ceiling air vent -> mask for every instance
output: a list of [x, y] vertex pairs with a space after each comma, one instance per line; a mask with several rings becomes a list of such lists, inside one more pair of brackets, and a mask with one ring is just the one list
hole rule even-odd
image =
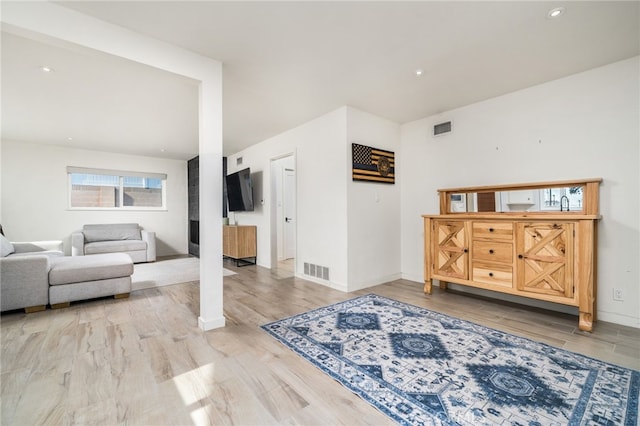
[[445, 122], [438, 124], [434, 125], [434, 136], [440, 135], [446, 133], [451, 132], [452, 128], [451, 120], [447, 122]]

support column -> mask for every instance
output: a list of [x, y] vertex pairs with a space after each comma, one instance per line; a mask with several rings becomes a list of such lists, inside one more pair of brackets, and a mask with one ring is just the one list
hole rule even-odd
[[217, 74], [201, 82], [200, 93], [199, 183], [200, 235], [200, 315], [198, 321], [199, 327], [204, 330], [208, 330], [224, 326], [223, 305], [222, 244], [222, 193], [223, 189], [222, 178], [222, 68], [220, 64], [216, 70], [211, 70]]

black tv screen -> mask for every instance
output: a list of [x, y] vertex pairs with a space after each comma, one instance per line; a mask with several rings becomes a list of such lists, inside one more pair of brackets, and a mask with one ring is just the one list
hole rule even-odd
[[247, 168], [226, 176], [227, 194], [228, 207], [229, 211], [253, 211], [254, 209], [251, 176], [250, 169]]

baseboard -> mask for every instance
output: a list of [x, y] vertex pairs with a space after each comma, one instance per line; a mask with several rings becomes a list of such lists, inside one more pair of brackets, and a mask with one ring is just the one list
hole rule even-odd
[[[483, 297], [489, 299], [502, 301], [527, 306], [572, 315], [578, 315], [578, 307], [539, 300], [531, 298], [498, 292], [454, 283], [448, 283], [448, 288], [451, 290], [461, 294], [468, 294]], [[439, 281], [436, 280], [436, 284], [433, 285], [439, 285]]]
[[[597, 316], [598, 321], [608, 322], [630, 327], [636, 328], [640, 328], [640, 321], [637, 317], [633, 317], [619, 314], [615, 313], [598, 311]], [[597, 322], [596, 325], [597, 328]]]
[[377, 279], [349, 285], [318, 279], [312, 276], [297, 273], [295, 276], [302, 279], [326, 286], [347, 293], [375, 286], [400, 279], [401, 279], [401, 273], [394, 274]]
[[297, 273], [296, 272], [295, 277], [301, 279], [322, 285], [344, 292], [349, 292], [346, 285], [330, 281], [321, 280], [311, 276], [303, 274]]
[[[507, 301], [554, 311], [573, 315], [577, 315], [577, 308], [559, 304], [503, 294], [501, 293], [465, 286], [450, 283], [449, 286], [457, 292], [477, 295], [494, 299]], [[609, 312], [597, 311], [597, 320], [635, 328], [640, 328], [640, 318]], [[402, 278], [406, 280], [425, 283], [423, 279], [413, 276], [403, 274]], [[436, 279], [435, 286], [439, 284]]]
[[401, 279], [401, 273], [394, 274], [379, 278], [378, 279], [361, 282], [359, 283], [349, 284], [349, 292], [355, 291], [371, 287]]
[[405, 273], [401, 274], [401, 278], [405, 280], [411, 281], [424, 284], [424, 277], [422, 276], [417, 276], [409, 274], [403, 274]]
[[206, 320], [201, 317], [198, 318], [198, 324], [199, 328], [205, 331], [212, 330], [212, 329], [221, 328], [225, 326], [225, 320], [224, 315], [223, 317], [207, 320]]

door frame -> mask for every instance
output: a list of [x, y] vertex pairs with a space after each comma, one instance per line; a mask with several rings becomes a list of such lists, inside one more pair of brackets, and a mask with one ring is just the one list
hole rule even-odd
[[[286, 166], [282, 169], [282, 184], [283, 194], [282, 212], [284, 216], [284, 220], [278, 226], [282, 225], [282, 260], [292, 259], [291, 258], [295, 259], [296, 251], [296, 215], [297, 211], [296, 198], [296, 179], [295, 164], [290, 168]], [[288, 215], [294, 223], [288, 223]]]
[[[276, 174], [277, 170], [276, 165], [278, 161], [289, 157], [293, 158], [294, 167], [295, 175], [294, 173], [296, 197], [295, 196], [296, 205], [294, 209], [296, 213], [295, 215], [296, 239], [297, 240], [297, 224], [299, 220], [297, 213], [298, 190], [297, 169], [297, 165], [295, 152], [290, 152], [270, 158], [270, 188], [271, 192], [270, 215], [270, 247], [271, 269], [276, 269], [278, 265], [278, 232], [279, 226], [278, 222], [277, 203], [278, 195], [281, 190], [277, 184], [278, 180]], [[297, 269], [296, 266], [297, 261], [294, 256], [294, 274]], [[296, 258], [297, 256], [297, 241], [296, 242]]]

